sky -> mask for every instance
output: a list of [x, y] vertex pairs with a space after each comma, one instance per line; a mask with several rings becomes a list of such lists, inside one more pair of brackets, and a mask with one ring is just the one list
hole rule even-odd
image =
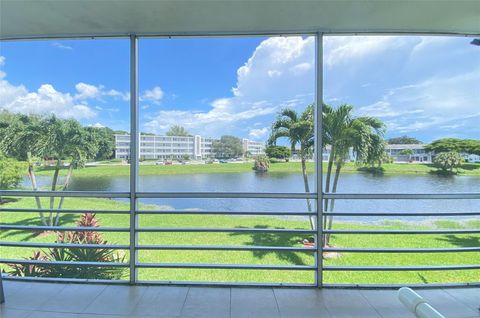
[[[315, 99], [315, 39], [311, 37], [288, 37], [183, 38], [139, 40], [139, 114], [141, 131], [163, 134], [173, 125], [183, 125], [190, 133], [213, 137], [229, 134], [264, 142], [268, 137], [271, 125], [280, 110], [288, 106], [300, 112]], [[382, 119], [387, 125], [386, 138], [409, 135], [426, 142], [445, 137], [480, 138], [480, 46], [470, 45], [471, 38], [464, 37], [416, 36], [325, 36], [324, 41], [324, 102], [333, 106], [347, 103], [354, 106], [356, 116], [373, 116]], [[116, 130], [129, 130], [129, 43], [127, 39], [91, 40], [12, 41], [0, 43], [0, 109], [23, 113], [54, 114], [63, 118], [75, 118], [85, 125], [106, 126]]]

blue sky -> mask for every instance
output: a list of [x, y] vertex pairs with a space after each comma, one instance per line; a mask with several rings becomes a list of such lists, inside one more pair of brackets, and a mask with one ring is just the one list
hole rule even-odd
[[[263, 141], [268, 137], [270, 125], [281, 108], [292, 107], [299, 111], [314, 100], [314, 39], [310, 37], [245, 37], [229, 38], [141, 39], [139, 45], [140, 130], [162, 134], [173, 124], [183, 125], [192, 133], [216, 137], [226, 134]], [[343, 37], [335, 36], [324, 39], [324, 101], [333, 105], [348, 103], [354, 105], [357, 115], [375, 116], [384, 120], [388, 128], [387, 137], [410, 135], [427, 142], [444, 137], [480, 138], [480, 47], [468, 44], [472, 40], [464, 37], [435, 37], [377, 36]], [[108, 126], [114, 129], [129, 130], [129, 41], [118, 40], [20, 41], [0, 43], [0, 108], [23, 113], [54, 113], [59, 116], [76, 118], [86, 125]]]

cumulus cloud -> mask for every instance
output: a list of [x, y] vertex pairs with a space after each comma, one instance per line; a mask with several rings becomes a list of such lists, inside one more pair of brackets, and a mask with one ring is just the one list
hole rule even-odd
[[[192, 132], [214, 136], [230, 133], [238, 135], [240, 130], [248, 134], [248, 124], [250, 120], [264, 117], [271, 121], [278, 110], [283, 107], [290, 107], [301, 109], [314, 100], [314, 37], [272, 37], [261, 42], [244, 65], [238, 68], [236, 85], [232, 89], [232, 95], [213, 100], [210, 104], [210, 109], [203, 111], [192, 111], [162, 110], [147, 118], [145, 128], [153, 132], [162, 133], [173, 124], [182, 125]], [[259, 139], [262, 131], [257, 130], [252, 133], [257, 134]]]
[[75, 103], [74, 98], [68, 93], [64, 93], [57, 91], [51, 84], [44, 84], [35, 92], [29, 92], [22, 86], [15, 87], [3, 79], [0, 83], [0, 108], [13, 112], [29, 114], [31, 113], [46, 114], [52, 113], [60, 117], [72, 117], [77, 119], [92, 118], [97, 114], [92, 109], [85, 105]]
[[75, 87], [78, 93], [73, 97], [78, 100], [95, 99], [99, 99], [105, 96], [114, 98], [115, 99], [120, 99], [126, 101], [130, 100], [130, 94], [126, 92], [125, 93], [112, 89], [108, 90], [107, 91], [103, 85], [96, 86], [94, 85], [80, 82], [75, 85]]
[[160, 86], [156, 86], [150, 90], [146, 90], [142, 93], [140, 97], [140, 101], [147, 101], [152, 102], [158, 105], [164, 96], [164, 93]]
[[253, 139], [265, 139], [267, 136], [269, 132], [269, 128], [267, 127], [263, 127], [265, 128], [255, 129], [257, 128], [249, 130], [249, 137], [251, 137]]
[[[6, 74], [2, 72], [0, 79], [0, 109], [4, 109], [12, 112], [16, 112], [28, 114], [32, 113], [41, 114], [48, 114], [53, 113], [60, 117], [72, 117], [77, 119], [92, 118], [97, 114], [88, 106], [78, 103], [73, 96], [68, 93], [63, 93], [56, 90], [52, 84], [42, 84], [37, 91], [33, 92], [28, 91], [26, 87], [22, 85], [17, 86], [12, 84], [5, 79]], [[5, 57], [0, 57], [0, 64], [5, 64]]]

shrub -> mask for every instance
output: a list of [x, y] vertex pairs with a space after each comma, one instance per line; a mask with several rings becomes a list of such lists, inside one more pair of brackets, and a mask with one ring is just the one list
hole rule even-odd
[[443, 153], [439, 153], [439, 154], [435, 156], [434, 161], [435, 166], [440, 169], [441, 173], [453, 173], [453, 169], [456, 168], [460, 167], [463, 162], [463, 159], [458, 152], [445, 152]]
[[[56, 243], [78, 244], [80, 246], [83, 244], [98, 244], [100, 248], [65, 247], [51, 248], [45, 251], [35, 251], [33, 259], [45, 261], [56, 261], [73, 262], [70, 266], [41, 264], [31, 268], [32, 265], [19, 265], [21, 264], [9, 265], [14, 269], [9, 273], [20, 276], [37, 276], [50, 277], [73, 278], [112, 279], [119, 279], [124, 269], [120, 268], [91, 266], [76, 266], [74, 262], [124, 262], [125, 256], [120, 255], [116, 250], [100, 247], [108, 242], [103, 239], [101, 233], [94, 231], [68, 231], [66, 232], [57, 232], [57, 238]], [[93, 213], [84, 213], [77, 223], [77, 227], [99, 227], [98, 221]]]
[[256, 171], [263, 172], [269, 171], [268, 170], [270, 166], [270, 161], [267, 156], [261, 155], [260, 155], [255, 157], [254, 167], [252, 168]]
[[287, 159], [289, 158], [291, 154], [291, 150], [287, 147], [282, 146], [270, 145], [265, 150], [266, 153], [269, 158], [282, 159]]
[[[23, 163], [18, 161], [14, 159], [5, 157], [1, 152], [0, 155], [0, 189], [5, 190], [17, 187], [20, 183], [23, 177], [26, 173], [26, 167]], [[0, 204], [2, 203], [2, 199], [0, 195]]]

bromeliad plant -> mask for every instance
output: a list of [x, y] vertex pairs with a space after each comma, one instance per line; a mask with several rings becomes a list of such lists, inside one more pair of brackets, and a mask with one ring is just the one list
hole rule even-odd
[[[72, 264], [64, 265], [51, 265], [47, 264], [33, 265], [24, 265], [16, 264], [10, 265], [13, 269], [10, 273], [14, 275], [23, 276], [39, 276], [48, 277], [71, 278], [110, 279], [119, 279], [123, 272], [122, 268], [90, 266], [78, 266], [74, 264], [77, 262], [112, 262], [116, 263], [125, 261], [125, 255], [121, 255], [113, 249], [101, 246], [107, 244], [100, 233], [96, 231], [69, 231], [67, 232], [57, 232], [57, 236], [56, 243], [63, 244], [74, 244], [79, 245], [74, 247], [65, 247], [51, 248], [45, 251], [35, 251], [32, 259], [44, 261], [53, 261], [72, 262]], [[98, 227], [99, 225], [94, 213], [84, 213], [77, 223], [77, 227]], [[98, 248], [81, 248], [86, 244], [93, 245], [98, 245]]]

